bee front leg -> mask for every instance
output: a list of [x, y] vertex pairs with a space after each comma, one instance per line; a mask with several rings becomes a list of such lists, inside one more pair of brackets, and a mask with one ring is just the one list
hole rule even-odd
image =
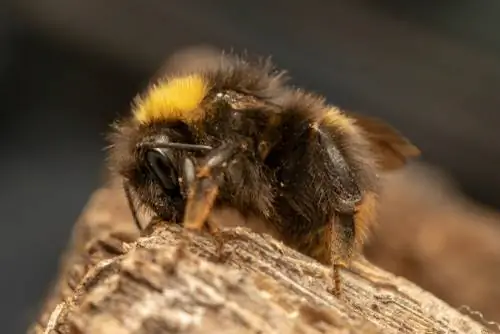
[[206, 223], [209, 233], [213, 236], [216, 248], [216, 256], [219, 262], [224, 262], [227, 260], [228, 254], [224, 252], [224, 246], [226, 242], [223, 232], [213, 217], [209, 216], [207, 219]]

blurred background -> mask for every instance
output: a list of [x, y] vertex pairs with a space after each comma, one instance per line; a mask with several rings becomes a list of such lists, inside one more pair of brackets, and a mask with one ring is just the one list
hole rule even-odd
[[384, 221], [368, 251], [371, 258], [389, 270], [408, 277], [456, 306], [467, 304], [483, 312], [487, 318], [500, 321], [498, 283], [500, 267], [499, 233], [500, 223], [495, 211], [500, 207], [500, 142], [498, 133], [500, 100], [500, 2], [496, 0], [453, 1], [319, 0], [276, 2], [256, 0], [250, 2], [175, 0], [84, 0], [13, 0], [2, 2], [0, 13], [1, 142], [3, 151], [0, 196], [2, 218], [0, 237], [0, 317], [3, 333], [22, 333], [37, 314], [39, 304], [56, 272], [59, 256], [68, 239], [72, 226], [93, 190], [101, 184], [104, 138], [109, 123], [116, 117], [128, 112], [130, 101], [170, 53], [181, 47], [200, 43], [273, 56], [275, 63], [289, 70], [295, 83], [326, 95], [330, 102], [347, 109], [384, 118], [417, 144], [424, 153], [422, 161], [434, 167], [416, 166], [391, 178], [384, 203]]

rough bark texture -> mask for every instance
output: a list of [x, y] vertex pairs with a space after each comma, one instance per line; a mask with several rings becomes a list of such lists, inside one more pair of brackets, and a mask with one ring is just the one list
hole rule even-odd
[[95, 194], [75, 228], [74, 237], [62, 265], [60, 276], [42, 311], [40, 318], [30, 331], [37, 333], [171, 333], [179, 332], [200, 333], [488, 333], [487, 329], [408, 281], [388, 273], [363, 261], [355, 263], [357, 269], [382, 281], [393, 281], [395, 288], [378, 286], [348, 271], [343, 271], [344, 295], [341, 301], [328, 293], [329, 269], [290, 249], [269, 236], [256, 234], [242, 228], [228, 229], [224, 234], [230, 238], [224, 249], [227, 258], [224, 263], [218, 263], [213, 242], [209, 236], [193, 235], [188, 252], [178, 247], [181, 231], [180, 227], [167, 224], [156, 225], [150, 234], [128, 244], [122, 240], [133, 240], [136, 236], [121, 194], [115, 188], [103, 188]]
[[386, 180], [385, 189], [382, 195], [380, 219], [381, 225], [376, 230], [371, 242], [365, 249], [366, 257], [377, 265], [391, 272], [406, 278], [458, 309], [482, 322], [489, 322], [492, 329], [500, 333], [500, 212], [481, 206], [467, 198], [440, 172], [425, 166], [418, 166], [395, 174]]

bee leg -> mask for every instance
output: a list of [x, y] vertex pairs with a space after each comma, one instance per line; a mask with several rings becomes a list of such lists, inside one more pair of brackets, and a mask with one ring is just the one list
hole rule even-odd
[[219, 262], [224, 262], [227, 260], [228, 254], [224, 252], [224, 247], [226, 240], [224, 237], [223, 232], [219, 227], [215, 220], [211, 217], [209, 217], [208, 216], [206, 225], [210, 234], [213, 236], [216, 247], [216, 256]]
[[[355, 257], [344, 268], [348, 271], [378, 287], [391, 290], [397, 290], [396, 286], [388, 281], [390, 280], [374, 273], [371, 265], [364, 257], [362, 251], [362, 247], [366, 238], [369, 228], [376, 216], [376, 208], [377, 200], [375, 194], [370, 192], [364, 194], [362, 202], [357, 204], [355, 215], [355, 221], [353, 238], [346, 237], [346, 241], [355, 239], [352, 249], [356, 251], [351, 252]], [[345, 219], [340, 219], [339, 221], [340, 225], [345, 227], [350, 225], [351, 222]]]
[[340, 273], [340, 269], [342, 265], [338, 263], [334, 263], [333, 266], [333, 271], [332, 278], [334, 285], [333, 287], [329, 289], [329, 292], [333, 294], [335, 297], [340, 298], [342, 297], [342, 283]]
[[192, 240], [191, 240], [190, 236], [184, 227], [181, 231], [181, 234], [178, 242], [177, 247], [175, 254], [175, 257], [176, 261], [183, 259], [188, 252], [189, 250], [189, 246]]
[[340, 272], [341, 269], [346, 267], [341, 261], [333, 260], [332, 271], [332, 280], [333, 286], [328, 289], [329, 292], [335, 296], [335, 297], [340, 298], [342, 297], [342, 281], [341, 277]]
[[186, 206], [183, 222], [183, 226], [187, 229], [200, 231], [204, 228], [218, 194], [219, 187], [216, 181], [209, 176], [203, 176], [194, 181], [189, 190]]
[[[350, 256], [342, 258], [341, 257], [332, 255], [332, 262], [333, 270], [332, 275], [333, 287], [328, 291], [338, 298], [342, 298], [342, 280], [340, 274], [340, 270], [345, 270], [357, 276], [370, 283], [374, 286], [382, 289], [400, 292], [397, 286], [392, 283], [388, 279], [372, 273], [370, 273], [369, 265], [361, 263], [362, 262], [367, 262], [366, 259], [359, 261], [360, 260], [353, 261]], [[361, 254], [359, 258], [362, 258]]]
[[354, 215], [345, 215], [339, 214], [335, 220], [330, 224], [331, 258], [333, 268], [332, 279], [335, 287], [331, 291], [338, 299], [342, 294], [342, 283], [340, 275], [341, 268], [371, 283], [375, 286], [380, 288], [398, 291], [397, 287], [386, 279], [370, 272], [370, 267], [367, 260], [363, 256], [360, 249], [361, 245], [360, 240], [361, 236], [355, 234]]
[[329, 291], [339, 299], [342, 295], [342, 281], [340, 273], [340, 269], [345, 269], [350, 267], [351, 260], [354, 248], [355, 240], [354, 216], [351, 214], [338, 214], [331, 222], [328, 227], [330, 238], [327, 238], [327, 242], [331, 242], [329, 246], [331, 252], [332, 274], [333, 288]]
[[194, 172], [194, 165], [186, 160], [184, 173], [189, 176], [187, 182], [187, 200], [183, 223], [184, 227], [193, 230], [200, 230], [203, 228], [216, 200], [219, 190], [219, 184], [223, 174], [228, 164], [238, 151], [239, 148], [233, 145], [225, 144], [212, 150], [204, 159], [199, 167]]

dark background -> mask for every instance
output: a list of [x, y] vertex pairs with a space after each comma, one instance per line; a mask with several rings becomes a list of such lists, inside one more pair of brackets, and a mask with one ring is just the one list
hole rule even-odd
[[127, 0], [17, 0], [0, 7], [0, 79], [2, 164], [0, 254], [0, 288], [2, 333], [22, 333], [36, 314], [38, 305], [56, 268], [59, 254], [67, 241], [71, 228], [91, 192], [100, 184], [105, 131], [113, 118], [128, 111], [130, 101], [168, 54], [182, 46], [203, 43], [273, 56], [277, 64], [290, 70], [295, 82], [327, 95], [330, 102], [345, 108], [384, 118], [412, 139], [424, 151], [424, 159], [449, 172], [470, 196], [491, 206], [500, 207], [500, 178], [497, 172], [500, 161], [500, 144], [498, 133], [500, 97], [500, 2], [496, 0], [452, 1], [320, 1], [263, 1]]

